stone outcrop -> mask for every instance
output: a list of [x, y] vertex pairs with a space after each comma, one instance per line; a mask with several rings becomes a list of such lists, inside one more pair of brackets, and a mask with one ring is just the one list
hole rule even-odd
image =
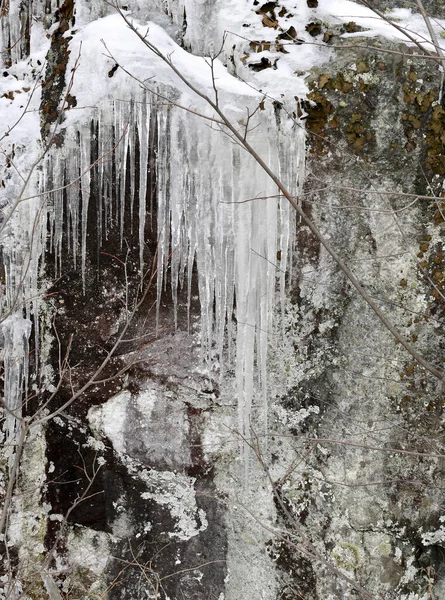
[[[171, 287], [176, 284], [166, 259], [164, 290], [155, 287], [160, 226], [156, 204], [169, 166], [159, 163], [159, 136], [163, 134], [160, 101], [151, 126], [147, 151], [146, 218], [140, 232], [138, 188], [142, 149], [137, 128], [121, 163], [117, 137], [112, 139], [109, 166], [101, 165], [100, 119], [91, 119], [89, 188], [75, 191], [89, 196], [84, 221], [70, 214], [69, 191], [61, 199], [61, 231], [49, 220], [48, 241], [38, 277], [46, 284], [45, 310], [39, 314], [40, 330], [52, 334], [52, 346], [43, 358], [56, 374], [67, 369], [60, 387], [39, 386], [37, 359], [30, 353], [29, 401], [23, 409], [26, 419], [49, 397], [54, 416], [30, 429], [6, 526], [0, 598], [45, 598], [171, 599], [322, 600], [384, 597], [393, 600], [422, 600], [445, 597], [444, 429], [442, 385], [409, 356], [363, 301], [307, 226], [296, 218], [291, 268], [287, 269], [285, 298], [278, 293], [267, 353], [267, 431], [257, 373], [248, 440], [240, 432], [234, 358], [236, 311], [229, 317], [222, 356], [214, 346], [204, 362], [199, 334], [202, 318], [197, 260], [186, 284], [172, 300]], [[295, 97], [292, 112], [286, 102], [269, 102], [269, 127], [284, 131], [290, 118], [307, 131], [306, 178], [299, 199], [308, 215], [351, 266], [367, 291], [419, 353], [436, 366], [442, 367], [445, 278], [443, 178], [445, 174], [443, 84], [439, 63], [407, 45], [380, 38], [343, 38], [347, 25], [314, 21], [304, 24], [316, 43], [332, 45], [331, 58], [303, 75], [309, 93]], [[64, 120], [80, 101], [67, 95], [69, 50], [77, 10], [85, 20], [103, 17], [110, 8], [65, 0], [48, 26], [49, 47], [40, 110], [43, 140], [59, 118], [61, 128], [54, 145], [62, 148], [73, 124]], [[228, 8], [221, 2], [135, 2], [137, 16], [155, 19], [193, 53], [200, 54], [219, 36], [218, 14]], [[273, 29], [282, 38], [273, 41], [237, 39], [224, 56], [228, 69], [236, 75], [273, 71], [277, 60], [286, 60], [284, 41], [299, 35], [273, 23], [292, 9], [278, 2], [252, 2], [252, 15], [259, 15], [265, 32]], [[198, 48], [193, 45], [201, 26], [195, 19], [201, 10], [203, 23], [217, 22], [202, 33]], [[277, 55], [253, 61], [261, 43]], [[115, 213], [104, 217], [102, 199], [106, 194]], [[44, 171], [46, 189], [51, 189], [58, 174]], [[424, 3], [437, 17], [443, 16], [438, 2]], [[403, 2], [375, 2], [378, 8], [403, 6]], [[2, 464], [5, 483], [11, 462], [8, 454]], [[278, 277], [285, 250], [275, 253]], [[108, 74], [111, 83], [119, 69], [113, 65]], [[127, 178], [117, 174], [119, 166], [128, 171]], [[141, 281], [141, 263], [149, 276]]]

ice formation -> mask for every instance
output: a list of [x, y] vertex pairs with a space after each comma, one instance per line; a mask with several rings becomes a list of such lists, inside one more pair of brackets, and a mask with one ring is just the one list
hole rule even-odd
[[11, 459], [14, 452], [15, 437], [23, 412], [23, 405], [27, 387], [28, 373], [29, 346], [28, 342], [31, 331], [31, 320], [23, 318], [20, 314], [16, 313], [4, 319], [1, 325], [4, 347], [4, 393], [6, 412], [5, 416], [7, 437], [5, 442], [6, 454]]
[[[116, 15], [90, 24], [72, 45], [71, 62], [77, 57], [76, 45], [83, 41], [82, 59], [72, 91], [81, 105], [93, 107], [67, 115], [63, 146], [47, 153], [28, 184], [26, 194], [37, 197], [13, 216], [23, 224], [33, 211], [39, 216], [27, 238], [29, 256], [34, 239], [40, 240], [34, 249], [26, 285], [21, 281], [28, 316], [40, 306], [25, 299], [38, 296], [37, 276], [43, 241], [48, 230], [48, 246], [56, 255], [56, 270], [60, 270], [62, 254], [70, 249], [75, 265], [86, 278], [87, 221], [94, 167], [98, 201], [97, 232], [100, 244], [110, 222], [119, 222], [122, 244], [127, 201], [138, 205], [138, 215], [133, 214], [134, 227], [139, 228], [140, 268], [142, 273], [146, 223], [154, 209], [147, 205], [147, 178], [156, 155], [157, 186], [158, 302], [168, 279], [176, 310], [179, 289], [185, 285], [190, 306], [192, 276], [196, 268], [201, 310], [201, 342], [204, 359], [217, 359], [222, 368], [234, 360], [239, 412], [239, 428], [243, 436], [249, 434], [251, 409], [255, 388], [262, 397], [265, 417], [267, 413], [266, 367], [268, 339], [278, 283], [284, 298], [284, 279], [289, 260], [294, 218], [287, 202], [277, 196], [277, 188], [257, 164], [221, 127], [208, 119], [214, 116], [205, 103], [194, 98], [179, 79], [157, 59], [147, 57], [147, 51]], [[294, 122], [281, 123], [270, 101], [249, 123], [248, 140], [295, 194], [302, 182], [304, 166], [304, 129]], [[230, 75], [218, 60], [214, 65], [221, 107], [243, 132], [248, 112], [257, 110], [263, 95]], [[202, 91], [214, 93], [209, 60], [192, 56], [176, 45], [159, 26], [150, 23], [150, 36], [167, 55], [173, 53], [177, 65]], [[21, 343], [8, 333], [8, 320], [4, 325], [7, 355], [16, 361], [7, 378], [12, 402], [17, 402], [19, 372], [24, 373], [26, 362], [17, 362], [18, 353], [23, 356], [31, 328], [20, 327]], [[116, 55], [138, 80], [123, 76], [107, 77]], [[97, 50], [102, 35], [108, 42], [112, 58]], [[149, 79], [149, 91], [140, 89], [140, 81]], [[110, 186], [114, 176], [117, 191], [113, 194]], [[191, 110], [203, 113], [207, 120], [192, 114]], [[12, 317], [17, 325], [20, 311]], [[88, 85], [93, 76], [98, 85]], [[14, 280], [10, 269], [8, 283]], [[235, 353], [230, 349], [235, 339]]]
[[[2, 104], [8, 103], [9, 120], [19, 124], [2, 138], [7, 160], [14, 159], [15, 177], [7, 167], [11, 220], [7, 209], [1, 232], [5, 273], [4, 314], [10, 315], [3, 325], [5, 343], [6, 391], [11, 397], [8, 405], [15, 406], [25, 383], [31, 317], [34, 323], [34, 338], [38, 347], [42, 300], [38, 277], [45, 243], [56, 253], [58, 269], [67, 244], [85, 280], [87, 223], [93, 166], [98, 203], [97, 230], [99, 246], [110, 222], [119, 222], [123, 243], [125, 202], [137, 203], [139, 215], [131, 215], [139, 230], [140, 266], [143, 271], [146, 222], [154, 208], [146, 205], [148, 177], [155, 155], [157, 178], [158, 300], [168, 278], [176, 308], [179, 287], [186, 286], [190, 305], [192, 275], [196, 266], [201, 310], [201, 342], [204, 358], [218, 359], [222, 370], [233, 359], [239, 407], [239, 428], [243, 435], [248, 434], [252, 402], [256, 387], [267, 415], [267, 346], [278, 286], [283, 304], [285, 275], [290, 259], [294, 214], [256, 162], [211, 118], [216, 117], [206, 104], [195, 97], [165, 63], [153, 56], [117, 14], [102, 18], [105, 7], [97, 2], [77, 7], [76, 30], [71, 32], [69, 74], [80, 57], [71, 93], [77, 99], [78, 109], [65, 115], [64, 144], [39, 159], [39, 90], [29, 83], [35, 80], [50, 43], [43, 21], [31, 16], [45, 13], [43, 0], [36, 0], [30, 10], [14, 1], [2, 20], [3, 47], [10, 47], [9, 40], [20, 40], [5, 53], [5, 63], [14, 73], [4, 72]], [[183, 27], [183, 42], [204, 54], [231, 24], [231, 35], [270, 36], [249, 2], [224, 3], [218, 10], [218, 21], [202, 36], [201, 17], [210, 24], [211, 11], [207, 0], [153, 3], [144, 18], [151, 15], [158, 21], [144, 24], [143, 32], [199, 90], [214, 98], [213, 83], [218, 89], [220, 106], [242, 132], [248, 115], [256, 110], [248, 140], [294, 194], [302, 184], [304, 168], [304, 132], [299, 123], [287, 118], [277, 118], [272, 101], [266, 100], [264, 110], [257, 110], [264, 94], [273, 98], [279, 86], [281, 102], [305, 93], [304, 81], [294, 73], [327, 60], [330, 50], [305, 44], [290, 47], [273, 72], [253, 74], [236, 58], [242, 73], [253, 77], [253, 87], [231, 75], [218, 59], [214, 63], [214, 82], [208, 59], [188, 53], [165, 33]], [[353, 15], [365, 26], [373, 27], [367, 34], [395, 35], [366, 9], [344, 0], [320, 0], [317, 14], [343, 22]], [[281, 26], [299, 25], [315, 15], [303, 2]], [[144, 5], [135, 2], [135, 13], [143, 19]], [[162, 10], [167, 6], [175, 24], [169, 24]], [[235, 54], [243, 47], [243, 41], [231, 47]], [[405, 11], [403, 19], [421, 18]], [[63, 227], [69, 229], [68, 241], [64, 243]], [[248, 32], [241, 27], [246, 18], [250, 24]], [[116, 64], [123, 65], [127, 73], [115, 68]], [[203, 113], [205, 120], [191, 113]], [[31, 35], [26, 25], [32, 21]]]
[[[117, 206], [113, 203], [108, 183], [111, 179], [111, 160], [99, 161], [100, 172], [98, 196], [101, 200], [100, 213], [120, 218], [120, 232], [124, 231], [124, 193], [127, 186], [137, 195], [139, 210], [138, 218], [141, 271], [144, 267], [142, 253], [147, 220], [153, 207], [146, 206], [147, 177], [153, 152], [157, 157], [158, 302], [168, 279], [176, 314], [179, 289], [186, 285], [189, 308], [193, 273], [196, 265], [201, 311], [201, 343], [204, 359], [217, 358], [223, 368], [228, 359], [225, 348], [235, 337], [236, 349], [235, 367], [239, 408], [240, 428], [244, 435], [248, 433], [255, 378], [257, 372], [266, 412], [266, 367], [268, 335], [276, 301], [277, 278], [283, 294], [294, 220], [294, 215], [286, 200], [278, 197], [275, 185], [249, 155], [221, 131], [214, 131], [204, 120], [177, 107], [166, 107], [164, 102], [149, 102], [143, 93], [135, 102], [110, 101], [98, 112], [93, 126], [79, 122], [63, 148], [48, 159], [48, 171], [61, 174], [67, 181], [75, 181], [82, 174], [78, 185], [52, 193], [51, 242], [60, 260], [62, 252], [63, 193], [69, 193], [69, 221], [73, 248], [80, 246], [81, 254], [77, 259], [84, 274], [86, 257], [86, 218], [90, 191], [91, 130], [96, 132], [99, 156], [108, 156], [115, 145], [117, 184]], [[304, 161], [304, 131], [296, 126], [281, 132], [274, 120], [271, 127], [259, 127], [250, 135], [250, 141], [290, 188], [296, 191], [303, 175]], [[136, 138], [139, 146], [139, 173], [136, 173]], [[98, 235], [106, 235], [106, 221], [103, 217], [104, 229]], [[52, 182], [55, 188], [59, 188], [61, 182]], [[267, 120], [275, 119], [268, 111]], [[281, 258], [277, 269], [277, 252]], [[76, 239], [80, 230], [81, 240]]]

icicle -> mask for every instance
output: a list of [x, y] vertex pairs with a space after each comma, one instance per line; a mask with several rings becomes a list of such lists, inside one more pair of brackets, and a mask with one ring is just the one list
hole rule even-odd
[[31, 332], [31, 323], [29, 319], [25, 319], [21, 314], [15, 313], [4, 320], [1, 324], [1, 329], [4, 340], [4, 366], [5, 370], [4, 383], [4, 398], [6, 409], [6, 431], [7, 437], [6, 441], [7, 455], [11, 460], [14, 453], [14, 443], [22, 415], [22, 410], [24, 403], [24, 394], [27, 388], [28, 369], [29, 339]]
[[[305, 171], [305, 151], [306, 135], [303, 126], [296, 126], [284, 136], [278, 138], [279, 148], [279, 174], [280, 178], [288, 189], [294, 189], [297, 199], [304, 183]], [[286, 280], [286, 274], [292, 279], [292, 250], [295, 238], [296, 220], [296, 214], [286, 199], [281, 196], [279, 206], [280, 236], [279, 246], [280, 258], [278, 266], [280, 298], [280, 307], [281, 315], [284, 316]], [[282, 317], [281, 321], [283, 337], [285, 335], [284, 326], [284, 321]]]
[[22, 0], [22, 2], [8, 2], [2, 4], [0, 23], [2, 53], [4, 65], [8, 67], [12, 64], [15, 64], [24, 59], [28, 56], [30, 49], [30, 34], [32, 25], [31, 20], [31, 12], [32, 0]]
[[[171, 180], [170, 194], [169, 217], [171, 229], [171, 246], [170, 269], [172, 296], [174, 308], [175, 328], [177, 324], [178, 282], [182, 256], [182, 240], [184, 232], [182, 225], [185, 214], [185, 206], [190, 193], [190, 177], [195, 166], [195, 161], [193, 157], [193, 147], [196, 142], [194, 138], [194, 132], [190, 132], [186, 129], [184, 121], [178, 113], [178, 111], [174, 111], [171, 131], [171, 147], [177, 150], [171, 154], [170, 164]], [[184, 169], [183, 165], [190, 160], [189, 168]]]
[[[62, 253], [63, 230], [64, 220], [64, 189], [59, 189], [53, 192], [53, 214], [52, 219], [54, 223], [54, 231], [53, 248], [55, 259], [55, 270], [56, 278], [60, 273], [61, 269]], [[62, 180], [54, 185], [56, 188], [60, 187], [60, 182], [63, 186], [65, 184], [65, 180], [64, 176], [65, 170], [63, 162], [58, 160], [55, 167], [56, 171], [62, 175]]]
[[116, 122], [115, 120], [116, 136], [118, 139], [115, 151], [116, 163], [116, 168], [118, 183], [119, 212], [120, 234], [120, 241], [121, 249], [123, 244], [126, 191], [127, 160], [128, 150], [128, 142], [129, 128], [131, 127], [126, 110], [127, 104], [123, 102], [118, 102], [116, 109]]
[[69, 227], [66, 235], [70, 238], [70, 245], [72, 249], [73, 259], [73, 265], [76, 270], [77, 267], [78, 251], [78, 238], [80, 218], [80, 202], [82, 182], [81, 177], [81, 166], [79, 154], [79, 142], [80, 134], [73, 134], [66, 140], [66, 177], [68, 186], [66, 190], [67, 204], [67, 212], [69, 216]]
[[150, 186], [150, 191], [149, 198], [150, 196], [149, 215], [150, 231], [154, 230], [153, 216], [155, 211], [154, 202], [156, 194], [155, 193], [155, 185], [157, 176], [157, 172], [155, 160], [158, 150], [158, 120], [156, 106], [150, 112], [149, 143], [150, 150], [149, 155], [148, 171]]
[[158, 187], [157, 191], [158, 197], [158, 240], [157, 296], [156, 319], [156, 328], [159, 329], [159, 310], [161, 302], [161, 295], [167, 280], [168, 263], [168, 259], [170, 252], [170, 222], [169, 201], [171, 193], [170, 186], [170, 140], [169, 136], [171, 111], [167, 108], [166, 112], [159, 112], [158, 128], [159, 134], [157, 180]]
[[143, 276], [144, 266], [145, 229], [146, 215], [147, 176], [148, 170], [148, 151], [149, 147], [148, 132], [147, 128], [150, 117], [147, 100], [146, 92], [143, 92], [142, 101], [139, 105], [138, 116], [139, 145], [140, 149], [140, 155], [139, 159], [140, 163], [139, 184], [139, 257], [141, 278]]
[[136, 140], [137, 128], [135, 122], [135, 111], [134, 100], [131, 100], [129, 104], [128, 129], [128, 136], [127, 134], [128, 144], [127, 150], [128, 154], [128, 159], [127, 166], [129, 166], [129, 195], [130, 217], [130, 231], [133, 232], [133, 218], [135, 194], [135, 189], [136, 185], [135, 178], [136, 171], [135, 167], [136, 163]]
[[81, 196], [82, 200], [81, 221], [81, 268], [83, 287], [85, 290], [86, 276], [86, 263], [87, 241], [88, 211], [91, 183], [91, 145], [90, 130], [89, 126], [83, 128], [81, 133], [80, 146], [81, 161], [80, 165], [81, 169]]
[[112, 203], [112, 193], [111, 186], [113, 183], [113, 148], [115, 143], [114, 124], [114, 118], [115, 108], [113, 103], [104, 107], [98, 116], [98, 164], [97, 168], [98, 178], [98, 187], [99, 201], [102, 207], [101, 237], [98, 244], [102, 245], [103, 238], [108, 240], [108, 230], [112, 223], [113, 208]]
[[[204, 358], [211, 358], [215, 350], [223, 372], [226, 350], [230, 358], [233, 333], [233, 311], [236, 303], [236, 348], [235, 371], [238, 399], [239, 429], [241, 437], [250, 437], [251, 413], [254, 398], [258, 393], [263, 407], [261, 420], [267, 433], [267, 351], [274, 305], [277, 274], [280, 287], [280, 302], [284, 307], [285, 279], [293, 237], [294, 215], [287, 203], [278, 197], [276, 187], [251, 157], [219, 132], [212, 131], [205, 123], [183, 111], [171, 107], [158, 115], [159, 146], [158, 154], [158, 304], [167, 278], [167, 265], [169, 261], [172, 299], [176, 311], [179, 285], [186, 273], [187, 303], [190, 308], [193, 265], [196, 264], [201, 312], [201, 345]], [[298, 131], [277, 131], [265, 122], [266, 130], [251, 136], [251, 142], [261, 155], [282, 178], [285, 184], [296, 193], [301, 179], [304, 160], [304, 135]], [[246, 469], [248, 465], [247, 446], [242, 444]], [[255, 195], [261, 198], [249, 202]]]

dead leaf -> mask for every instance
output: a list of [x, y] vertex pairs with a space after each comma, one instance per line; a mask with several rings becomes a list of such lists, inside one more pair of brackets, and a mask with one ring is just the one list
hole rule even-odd
[[274, 28], [278, 28], [278, 23], [276, 20], [272, 19], [267, 15], [264, 15], [262, 19], [262, 24], [267, 27]]
[[351, 21], [344, 25], [344, 30], [345, 28], [346, 32], [351, 33], [356, 32], [357, 28], [357, 24], [355, 22]]
[[333, 78], [333, 75], [329, 73], [325, 73], [327, 74], [322, 74], [319, 76], [318, 83], [318, 87], [321, 89], [325, 86], [327, 82]]

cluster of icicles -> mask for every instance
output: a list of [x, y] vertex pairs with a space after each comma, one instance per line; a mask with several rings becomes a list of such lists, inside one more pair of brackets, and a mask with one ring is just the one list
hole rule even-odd
[[[186, 286], [190, 305], [192, 274], [196, 265], [201, 311], [201, 343], [204, 360], [219, 358], [222, 372], [224, 365], [234, 364], [239, 410], [239, 427], [243, 435], [248, 435], [253, 397], [264, 405], [264, 420], [267, 414], [267, 352], [272, 316], [280, 298], [284, 302], [285, 274], [289, 267], [292, 236], [295, 226], [295, 216], [287, 201], [277, 195], [277, 188], [256, 162], [238, 145], [220, 131], [214, 131], [200, 118], [179, 108], [148, 102], [143, 95], [136, 102], [115, 101], [96, 110], [94, 125], [89, 118], [66, 135], [64, 147], [48, 155], [39, 185], [55, 191], [46, 194], [44, 207], [50, 224], [49, 244], [60, 262], [63, 251], [64, 229], [69, 231], [70, 246], [78, 268], [85, 278], [87, 221], [91, 181], [91, 135], [95, 136], [99, 157], [108, 157], [97, 162], [99, 173], [97, 194], [100, 199], [104, 227], [97, 232], [99, 236], [107, 237], [106, 222], [119, 221], [122, 237], [127, 191], [139, 207], [138, 219], [141, 272], [143, 265], [144, 232], [153, 207], [146, 206], [148, 163], [156, 143], [158, 260], [157, 282], [158, 300], [169, 276], [173, 301], [176, 311], [180, 286]], [[249, 141], [289, 188], [296, 193], [303, 177], [304, 161], [304, 131], [297, 126], [281, 132], [271, 110], [251, 134]], [[114, 175], [117, 193], [112, 194], [111, 183]], [[109, 157], [111, 151], [115, 153], [114, 170]], [[45, 219], [40, 219], [41, 226], [46, 228]], [[139, 149], [136, 161], [136, 138]], [[37, 270], [38, 260], [32, 264]]]

